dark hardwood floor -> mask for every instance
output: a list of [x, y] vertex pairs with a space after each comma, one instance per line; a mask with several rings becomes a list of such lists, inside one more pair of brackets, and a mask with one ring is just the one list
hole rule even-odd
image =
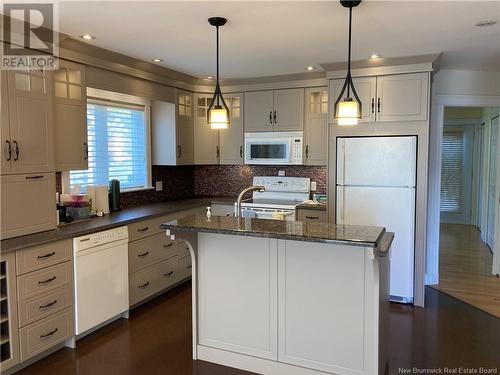
[[[23, 370], [18, 374], [85, 375], [118, 375], [137, 374], [188, 375], [242, 375], [251, 373], [191, 359], [191, 289], [189, 284], [185, 284], [132, 311], [129, 320], [120, 320], [79, 341], [76, 350], [63, 349]], [[389, 349], [390, 353], [389, 374], [399, 374], [399, 368], [475, 367], [491, 368], [500, 366], [500, 319], [495, 317], [431, 288], [426, 289], [426, 309], [395, 304], [391, 304]]]

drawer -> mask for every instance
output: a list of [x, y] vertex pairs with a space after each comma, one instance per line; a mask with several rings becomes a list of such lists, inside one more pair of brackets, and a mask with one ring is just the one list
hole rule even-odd
[[134, 242], [129, 244], [129, 272], [134, 273], [149, 266], [177, 255], [178, 249], [178, 243], [172, 240], [162, 232], [153, 236], [140, 240]]
[[130, 276], [129, 287], [129, 294], [130, 306], [134, 305], [139, 302], [164, 289], [171, 285], [175, 284], [179, 279], [178, 266], [178, 257], [176, 256], [153, 266], [147, 268]]
[[297, 212], [297, 221], [310, 222], [327, 222], [327, 220], [326, 211], [320, 210], [315, 210], [299, 209]]
[[68, 240], [58, 241], [51, 243], [16, 251], [16, 260], [17, 274], [20, 275], [59, 263], [66, 261], [71, 260], [72, 256], [72, 242], [69, 238]]
[[64, 285], [71, 283], [72, 279], [72, 262], [67, 262], [29, 273], [18, 277], [17, 283], [18, 291], [18, 299], [23, 300], [58, 288]]
[[170, 221], [193, 214], [200, 213], [205, 213], [206, 211], [204, 206], [178, 212], [149, 219], [139, 221], [128, 225], [129, 233], [129, 242], [131, 242], [153, 235], [160, 233], [164, 233], [160, 226], [164, 222]]
[[179, 271], [179, 280], [182, 280], [191, 277], [192, 273], [192, 264], [191, 257], [190, 256], [179, 259], [179, 263], [178, 267]]
[[67, 285], [52, 291], [19, 302], [19, 328], [69, 307], [72, 306], [73, 296], [71, 285]]
[[27, 326], [19, 330], [21, 361], [24, 361], [46, 350], [67, 339], [68, 337], [73, 336], [73, 318], [72, 309], [69, 308], [49, 317]]

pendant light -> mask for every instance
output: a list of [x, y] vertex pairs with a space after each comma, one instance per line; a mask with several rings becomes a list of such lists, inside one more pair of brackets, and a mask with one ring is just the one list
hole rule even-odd
[[207, 115], [208, 123], [212, 129], [226, 129], [230, 124], [230, 114], [229, 109], [225, 102], [220, 88], [219, 79], [219, 28], [227, 23], [227, 18], [217, 17], [208, 18], [208, 22], [213, 26], [216, 27], [216, 40], [217, 68], [216, 85], [213, 97], [209, 106]]
[[[361, 2], [361, 0], [352, 1], [348, 0], [340, 0], [341, 5], [349, 9], [349, 25], [348, 48], [348, 72], [342, 89], [335, 103], [334, 110], [334, 115], [339, 125], [358, 125], [358, 119], [361, 119], [362, 113], [362, 104], [356, 91], [353, 82], [351, 74], [351, 37], [352, 15], [352, 8], [358, 6]], [[343, 97], [343, 96], [347, 88], [347, 95], [344, 99]], [[351, 90], [354, 97], [351, 97]]]

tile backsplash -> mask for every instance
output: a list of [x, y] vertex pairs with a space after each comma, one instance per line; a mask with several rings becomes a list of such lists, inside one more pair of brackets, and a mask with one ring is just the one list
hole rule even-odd
[[252, 185], [252, 180], [254, 176], [277, 176], [279, 171], [285, 171], [286, 176], [291, 177], [308, 177], [317, 183], [317, 193], [326, 193], [327, 168], [314, 166], [277, 166], [233, 165], [208, 165], [204, 166], [195, 166], [194, 175], [194, 190], [196, 195], [203, 196], [236, 196], [244, 188]]
[[[284, 171], [287, 177], [308, 177], [317, 183], [317, 193], [326, 193], [326, 167], [304, 166], [261, 166], [239, 165], [200, 165], [196, 166], [152, 166], [152, 182], [154, 187], [156, 181], [162, 181], [163, 190], [157, 192], [155, 189], [121, 193], [121, 207], [124, 208], [170, 200], [189, 198], [196, 196], [237, 196], [242, 189], [251, 185], [253, 176], [277, 176], [279, 171]], [[57, 191], [61, 191], [61, 174], [56, 172], [56, 183]]]

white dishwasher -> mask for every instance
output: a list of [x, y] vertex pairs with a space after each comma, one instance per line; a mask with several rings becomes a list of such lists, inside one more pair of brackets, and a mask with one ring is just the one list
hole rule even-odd
[[128, 254], [128, 228], [124, 226], [79, 237], [73, 239], [74, 262], [75, 324], [76, 337], [71, 342], [73, 347], [76, 340], [117, 318], [121, 316], [127, 316], [129, 305]]

